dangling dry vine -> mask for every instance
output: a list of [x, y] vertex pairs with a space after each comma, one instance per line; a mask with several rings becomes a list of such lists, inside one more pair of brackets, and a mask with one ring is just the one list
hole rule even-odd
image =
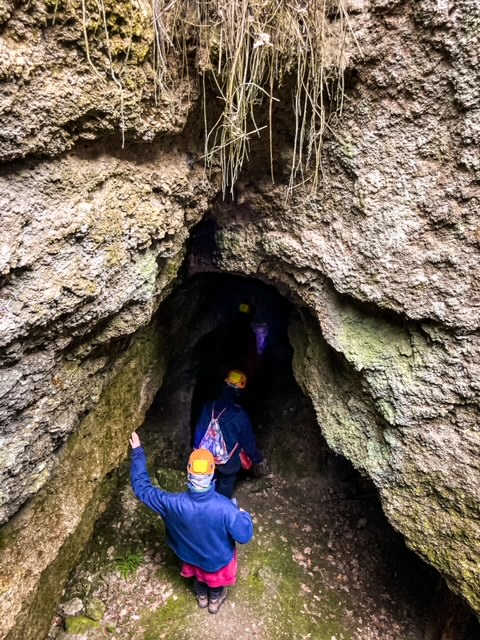
[[[347, 14], [342, 0], [151, 0], [154, 34], [152, 52], [153, 58], [155, 93], [157, 97], [173, 88], [173, 80], [169, 72], [169, 55], [172, 51], [183, 52], [184, 66], [188, 73], [187, 51], [195, 50], [197, 72], [201, 75], [204, 97], [205, 143], [204, 157], [207, 167], [220, 163], [223, 179], [223, 191], [232, 190], [248, 158], [252, 136], [259, 136], [266, 128], [270, 143], [270, 155], [273, 180], [272, 114], [275, 95], [286, 78], [293, 79], [293, 106], [295, 133], [288, 193], [301, 184], [309, 183], [313, 192], [317, 189], [321, 170], [321, 152], [323, 135], [330, 111], [341, 111], [343, 99], [343, 70], [345, 66], [346, 39], [349, 32]], [[221, 114], [213, 124], [209, 123], [206, 95], [207, 79], [211, 83], [222, 105]], [[259, 108], [268, 101], [268, 125], [257, 125]], [[104, 41], [109, 45], [103, 0], [95, 0], [105, 27]], [[121, 81], [109, 55], [111, 76], [118, 85]], [[86, 53], [90, 62], [88, 39], [85, 31]], [[84, 22], [87, 0], [82, 0]]]

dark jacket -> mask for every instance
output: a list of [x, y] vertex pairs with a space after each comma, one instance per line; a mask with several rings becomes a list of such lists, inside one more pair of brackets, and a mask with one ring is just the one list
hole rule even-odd
[[190, 489], [182, 493], [171, 493], [160, 489], [152, 485], [147, 469], [145, 452], [141, 446], [132, 450], [131, 481], [135, 495], [145, 504], [162, 517], [165, 523], [168, 544], [181, 560], [209, 572], [215, 572], [229, 564], [233, 557], [235, 548], [235, 542], [246, 543], [253, 538], [253, 522], [249, 513], [242, 511], [228, 499], [214, 490], [214, 484], [205, 492], [197, 493]]
[[221, 414], [219, 421], [220, 426], [229, 454], [238, 442], [238, 447], [227, 464], [231, 473], [240, 468], [239, 454], [242, 448], [256, 465], [263, 460], [262, 454], [257, 448], [252, 424], [245, 410], [236, 403], [238, 397], [235, 389], [227, 386], [218, 399], [207, 403], [203, 408], [196, 426], [194, 437], [194, 448], [199, 448], [202, 439], [206, 432], [212, 416], [212, 408], [214, 408], [214, 413], [217, 417]]

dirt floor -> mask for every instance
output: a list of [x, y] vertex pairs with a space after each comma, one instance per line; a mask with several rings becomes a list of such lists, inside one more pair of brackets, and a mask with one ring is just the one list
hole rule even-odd
[[377, 640], [422, 640], [432, 575], [424, 565], [417, 566], [398, 535], [386, 526], [375, 499], [347, 497], [332, 481], [304, 478], [293, 483], [276, 474], [242, 481], [236, 493], [240, 506], [252, 513], [255, 523], [255, 537], [251, 543], [240, 548], [238, 584], [229, 590], [229, 597], [217, 615], [198, 609], [188, 581], [179, 577], [179, 563], [165, 545], [162, 521], [137, 502], [128, 486], [124, 488], [112, 512], [100, 522], [98, 537], [92, 543], [90, 554], [71, 582], [67, 599], [78, 595], [86, 605], [94, 596], [107, 606], [100, 625], [108, 631], [94, 637], [110, 637], [124, 640], [185, 639], [194, 637], [201, 626], [203, 633], [228, 640], [260, 639]]
[[[254, 419], [258, 437], [268, 459], [264, 477], [243, 477], [235, 490], [240, 506], [254, 515], [255, 535], [252, 542], [239, 548], [239, 576], [218, 614], [214, 615], [198, 608], [189, 582], [179, 576], [180, 563], [166, 545], [162, 520], [134, 498], [126, 473], [117, 499], [100, 522], [82, 562], [68, 586], [49, 638], [60, 640], [109, 637], [121, 640], [184, 640], [200, 636], [230, 640], [307, 640], [423, 640], [436, 574], [405, 547], [402, 539], [388, 524], [382, 512], [375, 491], [346, 462], [328, 450], [319, 433], [310, 405], [287, 375], [280, 384], [277, 376], [274, 390], [262, 389], [263, 402]], [[148, 454], [151, 473], [166, 490], [184, 490], [185, 475], [178, 467], [184, 465], [185, 447], [170, 429], [179, 414], [178, 396], [174, 404], [159, 396], [141, 436]], [[185, 406], [189, 405], [188, 394], [183, 393]], [[64, 630], [65, 618], [71, 633]]]

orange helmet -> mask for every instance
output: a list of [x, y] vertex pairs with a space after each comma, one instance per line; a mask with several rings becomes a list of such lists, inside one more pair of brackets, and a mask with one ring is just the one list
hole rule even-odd
[[226, 383], [239, 389], [245, 389], [247, 382], [247, 378], [246, 374], [241, 371], [237, 370], [230, 370], [227, 375], [225, 379]]
[[213, 454], [207, 449], [200, 448], [193, 451], [190, 455], [188, 462], [187, 470], [192, 473], [198, 475], [210, 475], [214, 473], [215, 465]]

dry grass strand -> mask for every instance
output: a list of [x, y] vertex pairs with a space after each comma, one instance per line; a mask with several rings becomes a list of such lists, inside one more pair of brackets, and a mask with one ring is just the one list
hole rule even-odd
[[[346, 63], [346, 42], [351, 31], [343, 0], [194, 0], [151, 0], [154, 33], [152, 56], [156, 100], [167, 92], [174, 91], [176, 79], [169, 71], [171, 54], [182, 55], [184, 72], [188, 73], [195, 51], [197, 72], [200, 76], [204, 102], [203, 115], [205, 130], [204, 158], [207, 168], [221, 166], [223, 192], [232, 191], [242, 169], [248, 161], [252, 137], [268, 132], [272, 181], [274, 176], [273, 105], [287, 78], [293, 81], [294, 136], [290, 177], [286, 191], [288, 195], [300, 185], [308, 184], [313, 192], [317, 191], [321, 174], [321, 159], [323, 135], [331, 112], [341, 113], [344, 99], [343, 71]], [[92, 46], [86, 28], [89, 18], [87, 7], [93, 6], [103, 28], [103, 42], [106, 46], [109, 75], [119, 88], [123, 111], [123, 93], [122, 70], [112, 57], [104, 0], [81, 1], [86, 57], [91, 67], [100, 75], [91, 57]], [[211, 123], [207, 100], [207, 80], [213, 87], [221, 106], [221, 115]], [[267, 101], [268, 124], [258, 124], [258, 117]], [[128, 49], [122, 67], [128, 63]]]

